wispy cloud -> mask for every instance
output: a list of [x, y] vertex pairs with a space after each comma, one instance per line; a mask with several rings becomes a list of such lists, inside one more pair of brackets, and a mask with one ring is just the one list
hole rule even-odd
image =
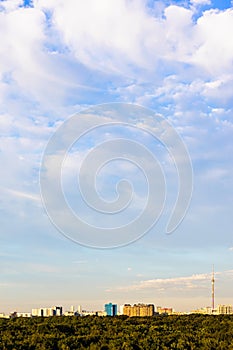
[[19, 198], [21, 198], [26, 199], [34, 201], [39, 202], [41, 201], [41, 197], [38, 195], [26, 192], [16, 190], [7, 188], [5, 188], [4, 191], [12, 196]]
[[[121, 291], [136, 291], [148, 289], [155, 289], [159, 291], [163, 290], [182, 290], [189, 289], [204, 288], [208, 286], [210, 282], [212, 274], [210, 273], [194, 274], [190, 276], [186, 276], [167, 278], [158, 278], [146, 280], [142, 280], [138, 283], [126, 286], [116, 288]], [[232, 275], [232, 270], [228, 270], [221, 272], [215, 272], [215, 275], [220, 276], [226, 276]]]
[[191, 0], [191, 3], [195, 5], [202, 5], [211, 4], [211, 0]]
[[129, 286], [119, 287], [119, 290], [125, 291], [129, 291], [147, 289], [162, 289], [160, 288], [169, 289], [173, 289], [178, 287], [187, 288], [195, 288], [195, 283], [197, 282], [201, 282], [206, 281], [210, 279], [210, 275], [208, 274], [198, 274], [194, 275], [185, 277], [163, 278], [152, 279], [148, 280], [143, 280], [138, 283]]

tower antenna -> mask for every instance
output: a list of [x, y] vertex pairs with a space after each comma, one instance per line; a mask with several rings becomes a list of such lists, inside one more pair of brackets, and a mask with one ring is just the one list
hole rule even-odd
[[211, 279], [212, 285], [212, 313], [214, 312], [215, 306], [215, 284], [214, 286], [215, 282], [215, 277], [214, 270], [214, 266], [213, 264], [212, 273], [212, 281]]

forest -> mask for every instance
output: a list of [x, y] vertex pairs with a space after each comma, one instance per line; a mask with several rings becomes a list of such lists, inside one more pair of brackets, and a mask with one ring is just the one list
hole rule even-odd
[[219, 316], [190, 314], [177, 316], [173, 315], [168, 316], [138, 317], [130, 317], [125, 316], [107, 317], [90, 316], [82, 317], [52, 317], [44, 318], [40, 317], [28, 318], [22, 318], [0, 319], [0, 350], [24, 350], [28, 349], [32, 350], [36, 349], [41, 350], [69, 350], [78, 349], [101, 350], [167, 350], [175, 349], [184, 350], [204, 349], [202, 350], [222, 350], [233, 349], [233, 315], [220, 315]]

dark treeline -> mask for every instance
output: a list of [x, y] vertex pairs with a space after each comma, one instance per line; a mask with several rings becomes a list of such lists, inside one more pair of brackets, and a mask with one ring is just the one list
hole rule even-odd
[[28, 349], [32, 350], [36, 349], [41, 350], [68, 350], [79, 349], [102, 350], [161, 350], [165, 349], [169, 350], [174, 349], [191, 350], [195, 349], [218, 350], [222, 350], [233, 349], [233, 316], [221, 315], [217, 316], [197, 315], [184, 315], [180, 316], [167, 316], [141, 317], [129, 318], [125, 316], [111, 317], [99, 317], [95, 316], [79, 317], [22, 318], [0, 319], [0, 350], [24, 350]]

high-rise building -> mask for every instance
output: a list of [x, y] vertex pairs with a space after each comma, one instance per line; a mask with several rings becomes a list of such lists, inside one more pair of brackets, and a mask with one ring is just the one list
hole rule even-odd
[[55, 307], [47, 308], [42, 308], [32, 309], [32, 316], [46, 317], [53, 316], [62, 316], [62, 307], [60, 306], [53, 306]]
[[116, 304], [108, 303], [109, 304], [105, 304], [105, 311], [107, 316], [116, 316], [117, 314], [117, 306]]
[[130, 317], [139, 316], [143, 317], [144, 316], [153, 316], [154, 314], [154, 305], [152, 304], [147, 304], [149, 305], [143, 304], [135, 304], [132, 306], [129, 304], [125, 304], [123, 308], [123, 314], [126, 315]]
[[124, 313], [123, 314], [124, 306], [125, 305], [120, 305], [120, 307], [118, 309], [118, 315], [123, 315]]
[[82, 306], [80, 305], [78, 305], [77, 311], [80, 316], [82, 313]]
[[129, 304], [125, 304], [123, 307], [123, 315], [131, 316], [131, 310], [132, 306]]
[[217, 308], [217, 314], [233, 314], [233, 309], [232, 305], [218, 305]]

